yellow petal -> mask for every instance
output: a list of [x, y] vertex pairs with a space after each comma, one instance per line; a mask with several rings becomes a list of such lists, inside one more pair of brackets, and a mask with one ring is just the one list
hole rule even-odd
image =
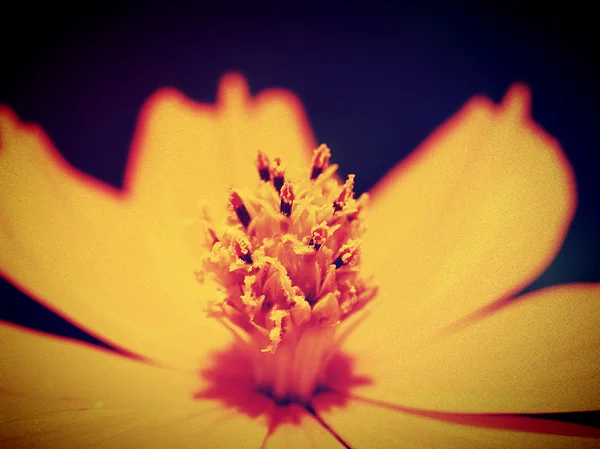
[[160, 449], [173, 447], [182, 448], [212, 447], [225, 449], [234, 447], [258, 449], [265, 437], [267, 427], [264, 419], [253, 419], [246, 415], [234, 413], [224, 409], [222, 405], [181, 400], [170, 403], [168, 408], [151, 408], [140, 405], [128, 408], [123, 406], [101, 407], [71, 402], [60, 411], [52, 402], [17, 398], [4, 405], [22, 411], [32, 411], [31, 416], [5, 419], [0, 425], [0, 445], [13, 448], [54, 448], [61, 449], [65, 447], [124, 448], [153, 448]]
[[418, 349], [389, 345], [356, 353], [356, 373], [371, 377], [372, 383], [355, 389], [356, 394], [406, 406], [445, 411], [490, 413], [531, 413], [583, 411], [600, 409], [600, 289], [600, 284], [573, 284], [544, 289], [515, 300], [482, 320], [444, 336], [435, 342], [425, 344]]
[[[457, 424], [458, 420], [449, 420], [432, 419], [422, 414], [404, 412], [350, 398], [344, 406], [330, 404], [337, 402], [329, 395], [324, 395], [313, 403], [317, 413], [349, 446], [367, 449], [399, 447], [406, 449], [443, 448], [469, 449], [494, 448], [502, 449], [511, 448], [537, 448], [541, 449], [590, 448], [597, 448], [599, 439], [591, 437], [591, 432], [585, 437], [577, 437], [560, 435], [563, 429], [561, 423], [546, 422], [548, 426], [538, 423], [534, 426], [531, 419], [522, 418], [524, 425], [537, 430], [543, 429], [549, 433], [531, 433], [506, 429], [506, 427], [514, 429], [519, 428], [519, 418], [501, 418], [492, 426], [492, 420], [487, 420], [488, 425], [495, 428], [479, 427]], [[566, 425], [570, 429], [584, 430], [583, 426], [574, 426]]]
[[228, 74], [221, 80], [216, 105], [196, 103], [175, 90], [167, 89], [157, 92], [145, 106], [137, 128], [127, 179], [136, 199], [147, 208], [155, 210], [157, 217], [180, 217], [196, 213], [195, 206], [200, 201], [209, 206], [214, 218], [218, 218], [227, 205], [228, 189], [233, 186], [254, 186], [259, 179], [256, 160], [259, 149], [271, 158], [280, 157], [288, 168], [297, 167], [308, 171], [314, 140], [301, 104], [297, 98], [287, 91], [276, 89], [268, 90], [252, 98], [245, 80], [240, 74]]
[[11, 111], [1, 108], [0, 116], [0, 273], [26, 293], [101, 338], [164, 363], [195, 369], [208, 340], [217, 343], [225, 338], [224, 332], [215, 322], [206, 319], [202, 303], [211, 292], [202, 292], [193, 274], [197, 263], [175, 227], [162, 226], [129, 198], [75, 170], [56, 151], [45, 134], [38, 127], [22, 124]]
[[172, 371], [118, 355], [110, 351], [91, 345], [75, 342], [46, 334], [26, 330], [4, 323], [0, 323], [0, 391], [6, 394], [21, 397], [41, 399], [58, 399], [65, 398], [90, 401], [92, 404], [99, 401], [106, 405], [113, 404], [130, 403], [134, 401], [162, 401], [174, 397], [191, 397], [201, 381], [193, 374], [188, 374]]
[[282, 407], [281, 416], [281, 420], [275, 428], [272, 434], [268, 435], [264, 448], [267, 449], [278, 449], [282, 448], [291, 449], [308, 449], [312, 448], [317, 449], [326, 449], [330, 448], [341, 449], [345, 447], [311, 415], [305, 409], [296, 405], [292, 405], [287, 407]]
[[7, 326], [0, 326], [0, 446], [48, 448], [81, 447], [137, 447], [150, 448], [211, 446], [220, 448], [237, 447], [259, 447], [267, 432], [267, 420], [263, 417], [252, 417], [228, 408], [221, 402], [198, 399], [197, 393], [203, 386], [203, 380], [200, 376], [182, 374], [128, 359], [94, 347], [42, 336]]
[[[393, 346], [397, 341], [426, 339], [442, 327], [483, 307], [493, 301], [513, 294], [532, 281], [548, 266], [561, 245], [575, 208], [575, 190], [572, 172], [557, 142], [532, 121], [529, 111], [529, 94], [525, 86], [514, 86], [499, 106], [483, 98], [474, 98], [437, 131], [412, 155], [388, 174], [373, 190], [368, 229], [363, 238], [363, 264], [375, 272], [380, 282], [377, 311], [356, 331], [355, 339]], [[400, 346], [390, 351], [400, 352]]]

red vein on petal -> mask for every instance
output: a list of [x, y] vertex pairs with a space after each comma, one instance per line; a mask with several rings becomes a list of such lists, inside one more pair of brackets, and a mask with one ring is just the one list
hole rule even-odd
[[512, 414], [501, 414], [491, 413], [487, 414], [473, 413], [457, 413], [418, 409], [389, 403], [383, 401], [361, 397], [356, 395], [351, 395], [352, 399], [373, 405], [409, 414], [455, 424], [501, 430], [564, 436], [595, 438], [600, 438], [600, 428], [535, 417]]
[[307, 412], [311, 414], [324, 429], [328, 432], [341, 444], [348, 449], [352, 449], [352, 447], [324, 420], [321, 418], [313, 407], [309, 405], [306, 408]]

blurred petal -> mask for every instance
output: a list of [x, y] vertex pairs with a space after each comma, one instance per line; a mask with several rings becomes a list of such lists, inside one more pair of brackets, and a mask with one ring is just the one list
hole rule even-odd
[[208, 288], [202, 291], [192, 274], [197, 267], [199, 251], [197, 241], [202, 229], [186, 229], [185, 219], [197, 214], [196, 205], [200, 199], [218, 211], [227, 205], [226, 188], [233, 183], [256, 182], [257, 176], [254, 160], [259, 149], [280, 156], [290, 164], [308, 167], [309, 149], [314, 145], [300, 102], [286, 91], [270, 90], [251, 100], [245, 81], [238, 75], [228, 75], [221, 82], [217, 106], [195, 104], [175, 91], [165, 90], [156, 94], [144, 108], [135, 140], [126, 185], [131, 195], [121, 194], [76, 171], [63, 160], [40, 129], [23, 126], [6, 108], [1, 111], [0, 186], [4, 195], [0, 210], [2, 255], [0, 269], [4, 276], [27, 293], [101, 338], [162, 362], [187, 368], [195, 368], [208, 341], [217, 344], [225, 338], [224, 330], [215, 322], [204, 319], [204, 301], [214, 293]]
[[445, 411], [491, 413], [533, 413], [600, 410], [600, 284], [574, 284], [549, 288], [529, 294], [510, 303], [484, 319], [414, 350], [398, 348], [395, 354], [389, 348], [374, 346], [356, 357], [356, 371], [370, 376], [374, 383], [356, 388], [356, 393], [366, 397], [406, 406]]
[[6, 326], [0, 326], [0, 422], [0, 442], [7, 443], [12, 447], [60, 448], [67, 447], [139, 447], [143, 448], [196, 447], [203, 442], [210, 442], [210, 447], [259, 447], [267, 432], [267, 420], [231, 412], [218, 402], [194, 399], [194, 394], [202, 385], [202, 378], [170, 371], [138, 362], [89, 346], [43, 336]]
[[197, 263], [174, 227], [159, 226], [151, 215], [146, 215], [135, 209], [128, 198], [77, 171], [61, 158], [40, 128], [20, 123], [13, 113], [5, 108], [0, 110], [0, 190], [2, 198], [0, 205], [0, 273], [26, 293], [93, 334], [130, 350], [169, 364], [196, 368], [208, 341], [217, 343], [225, 338], [224, 332], [217, 323], [205, 318], [203, 301], [213, 292], [203, 292], [196, 281], [193, 272]]
[[525, 86], [515, 86], [508, 92], [500, 106], [482, 98], [473, 99], [435, 133], [411, 156], [388, 174], [375, 188], [367, 233], [363, 237], [363, 260], [366, 268], [375, 272], [380, 282], [377, 311], [358, 330], [352, 338], [360, 346], [386, 345], [390, 355], [400, 353], [402, 341], [427, 339], [442, 327], [480, 309], [493, 301], [510, 296], [530, 283], [546, 268], [560, 248], [575, 207], [575, 190], [573, 174], [557, 142], [532, 121], [529, 111], [529, 94]]
[[[532, 431], [539, 431], [544, 428], [549, 432], [553, 432], [552, 425], [559, 434], [563, 429], [562, 423], [542, 422], [528, 418], [502, 417], [493, 425], [492, 420], [488, 420], [489, 427], [479, 427], [457, 424], [450, 419], [446, 421], [431, 418], [417, 411], [410, 413], [379, 406], [351, 398], [345, 406], [331, 408], [329, 397], [316, 398], [314, 406], [317, 413], [349, 446], [363, 449], [376, 448], [401, 447], [405, 449], [448, 448], [474, 449], [487, 448], [537, 448], [541, 449], [588, 448], [597, 448], [599, 439], [590, 437], [576, 437], [557, 434], [530, 433], [515, 430], [520, 427], [520, 420], [523, 424], [522, 430], [530, 426]], [[564, 425], [564, 428], [582, 430], [583, 426]], [[502, 427], [508, 427], [514, 429], [508, 430]]]
[[312, 416], [305, 409], [295, 405], [287, 407], [286, 414], [292, 418], [278, 424], [273, 433], [268, 436], [264, 449], [277, 449], [282, 448], [291, 449], [328, 448], [343, 449], [343, 445]]
[[216, 105], [195, 103], [176, 90], [165, 89], [156, 93], [145, 106], [138, 125], [127, 180], [136, 198], [146, 207], [154, 210], [159, 220], [181, 217], [196, 213], [195, 208], [199, 200], [209, 206], [215, 219], [226, 209], [228, 196], [227, 191], [232, 186], [253, 186], [259, 181], [256, 160], [259, 149], [272, 158], [279, 156], [288, 168], [298, 167], [308, 171], [311, 153], [315, 143], [301, 104], [297, 98], [288, 91], [276, 89], [268, 90], [252, 98], [246, 81], [240, 74], [228, 74], [221, 79]]

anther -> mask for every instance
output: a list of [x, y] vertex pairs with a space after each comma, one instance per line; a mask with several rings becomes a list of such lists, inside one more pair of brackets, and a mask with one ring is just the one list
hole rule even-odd
[[342, 187], [342, 191], [340, 193], [338, 197], [333, 203], [333, 207], [336, 212], [341, 211], [344, 207], [348, 201], [352, 199], [354, 195], [354, 184], [355, 174], [349, 174], [347, 179], [345, 183]]
[[266, 154], [261, 151], [258, 152], [257, 164], [259, 175], [261, 180], [267, 182], [270, 180], [269, 160]]
[[232, 245], [233, 249], [238, 257], [245, 262], [249, 264], [253, 264], [253, 260], [251, 256], [250, 247], [250, 243], [245, 236], [236, 236], [232, 241], [231, 245]]
[[295, 196], [291, 182], [285, 181], [280, 191], [280, 212], [289, 218], [291, 215], [292, 207]]
[[325, 221], [320, 224], [312, 227], [311, 232], [310, 239], [308, 245], [313, 247], [317, 252], [325, 242], [329, 236], [329, 227]]
[[348, 242], [341, 247], [338, 257], [334, 261], [333, 263], [337, 269], [348, 265], [352, 266], [357, 264], [359, 255], [359, 245], [358, 241], [350, 239]]
[[284, 183], [285, 169], [282, 163], [280, 158], [275, 158], [274, 162], [271, 168], [271, 172], [273, 179], [273, 184], [277, 191], [280, 192], [282, 187]]
[[312, 161], [312, 170], [310, 178], [312, 180], [316, 180], [319, 176], [327, 166], [329, 162], [331, 155], [330, 149], [325, 144], [321, 144], [318, 148], [314, 150]]
[[241, 224], [246, 228], [247, 228], [251, 220], [249, 213], [240, 196], [235, 190], [232, 190], [230, 194], [230, 203], [234, 210]]

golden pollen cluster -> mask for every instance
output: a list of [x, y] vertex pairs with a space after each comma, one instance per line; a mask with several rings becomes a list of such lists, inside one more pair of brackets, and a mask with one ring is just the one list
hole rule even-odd
[[258, 176], [256, 188], [248, 191], [231, 190], [229, 199], [230, 211], [228, 221], [220, 232], [213, 222], [206, 220], [211, 248], [197, 273], [199, 281], [204, 282], [208, 276], [216, 282], [222, 295], [209, 303], [209, 313], [235, 332], [246, 347], [254, 368], [253, 377], [256, 388], [281, 401], [306, 402], [318, 387], [329, 358], [336, 348], [335, 328], [344, 320], [361, 309], [374, 297], [376, 289], [371, 281], [360, 275], [360, 236], [363, 231], [361, 214], [368, 197], [354, 198], [354, 175], [350, 175], [343, 185], [336, 175], [337, 165], [329, 165], [331, 154], [327, 145], [321, 145], [314, 152], [311, 171], [296, 179], [288, 179], [285, 163], [276, 157], [272, 163], [264, 153], [259, 153], [257, 162]]

